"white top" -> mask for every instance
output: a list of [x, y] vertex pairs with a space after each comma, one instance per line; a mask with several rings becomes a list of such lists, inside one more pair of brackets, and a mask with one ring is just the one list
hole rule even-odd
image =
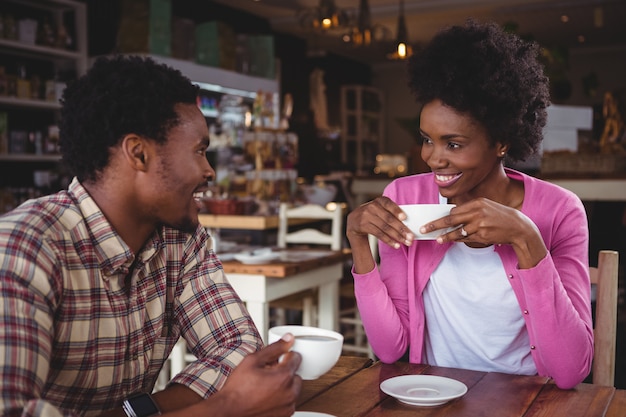
[[538, 373], [531, 355], [529, 339], [520, 308], [506, 275], [501, 259], [492, 246], [484, 248], [471, 248], [463, 243], [455, 243], [448, 251], [440, 264], [433, 273], [423, 295], [426, 315], [425, 352], [425, 362], [433, 365], [478, 370], [530, 375]]

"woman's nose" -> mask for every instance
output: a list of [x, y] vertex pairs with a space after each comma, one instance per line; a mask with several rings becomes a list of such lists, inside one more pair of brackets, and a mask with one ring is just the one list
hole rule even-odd
[[443, 166], [447, 163], [444, 157], [444, 151], [440, 147], [434, 146], [430, 146], [422, 148], [422, 157], [426, 163], [431, 169], [438, 168]]

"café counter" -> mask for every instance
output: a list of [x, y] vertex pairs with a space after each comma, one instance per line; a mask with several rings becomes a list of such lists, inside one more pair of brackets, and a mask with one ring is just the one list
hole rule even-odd
[[[580, 178], [552, 177], [545, 180], [558, 185], [575, 193], [582, 201], [626, 201], [626, 177], [616, 178], [603, 177], [591, 178]], [[381, 195], [384, 189], [393, 179], [382, 177], [356, 177], [352, 179], [351, 191], [355, 196], [356, 204], [361, 204], [377, 196]]]

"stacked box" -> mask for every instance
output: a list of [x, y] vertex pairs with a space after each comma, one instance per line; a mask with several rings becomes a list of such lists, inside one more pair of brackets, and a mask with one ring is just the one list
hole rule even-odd
[[121, 15], [117, 38], [117, 50], [121, 53], [147, 53], [165, 56], [171, 56], [171, 0], [121, 0]]
[[193, 61], [195, 58], [195, 23], [190, 19], [174, 17], [172, 20], [172, 34], [171, 57], [179, 59]]
[[236, 35], [232, 27], [225, 23], [216, 21], [212, 21], [196, 25], [196, 62], [200, 64], [221, 68], [234, 71], [236, 67]]
[[543, 130], [544, 138], [542, 145], [543, 152], [556, 151], [567, 151], [576, 152], [578, 149], [578, 129], [592, 129], [593, 123], [593, 110], [591, 107], [579, 106], [551, 105], [547, 110], [547, 123]]
[[275, 78], [274, 36], [270, 35], [247, 35], [247, 41], [248, 45], [247, 50], [249, 54], [249, 74], [252, 75], [271, 79]]

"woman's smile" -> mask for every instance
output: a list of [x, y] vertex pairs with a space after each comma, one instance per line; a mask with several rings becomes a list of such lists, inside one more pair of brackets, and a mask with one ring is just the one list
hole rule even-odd
[[462, 177], [463, 173], [449, 174], [441, 174], [434, 172], [434, 180], [438, 187], [443, 188], [452, 186], [455, 183]]

